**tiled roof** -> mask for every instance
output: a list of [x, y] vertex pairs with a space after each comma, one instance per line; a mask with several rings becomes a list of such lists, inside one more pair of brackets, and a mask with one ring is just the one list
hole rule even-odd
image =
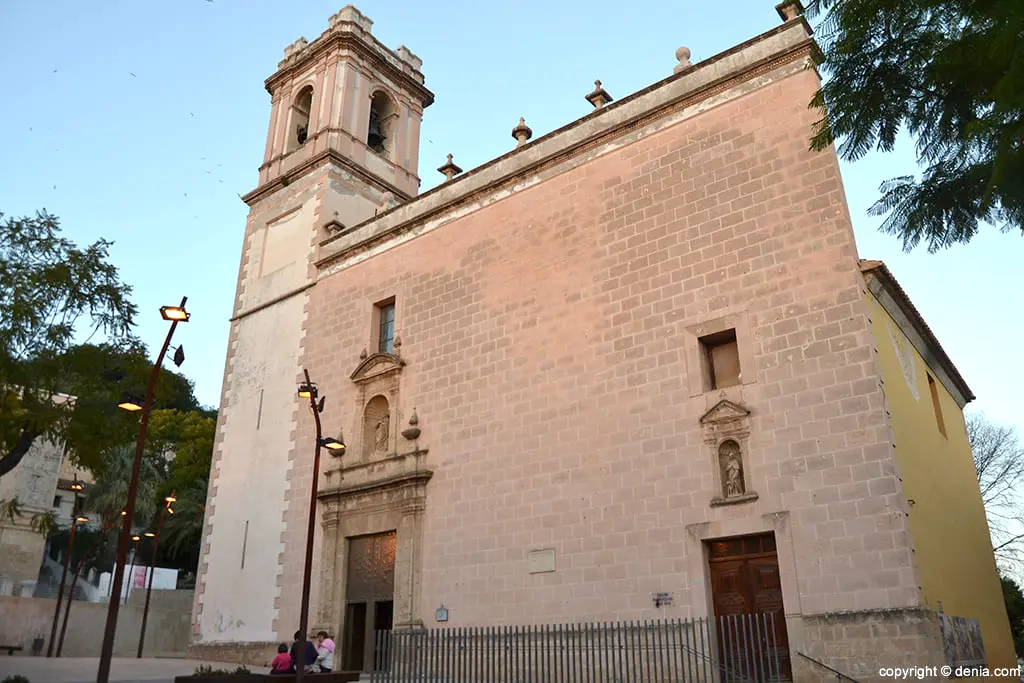
[[911, 300], [887, 267], [883, 261], [861, 259], [859, 262], [862, 273], [875, 275], [898, 303], [911, 322], [934, 353], [951, 380], [969, 401], [974, 400], [975, 396], [941, 345], [939, 341]]

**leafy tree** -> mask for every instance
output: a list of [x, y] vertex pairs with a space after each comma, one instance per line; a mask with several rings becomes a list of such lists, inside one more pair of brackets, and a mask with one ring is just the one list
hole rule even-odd
[[57, 218], [42, 211], [34, 217], [6, 218], [0, 213], [0, 477], [15, 468], [38, 436], [65, 437], [76, 402], [60, 399], [59, 394], [66, 392], [71, 350], [76, 332], [87, 323], [91, 335], [102, 331], [113, 344], [128, 339], [136, 309], [129, 299], [130, 289], [120, 281], [117, 269], [107, 261], [110, 241], [100, 240], [83, 249], [61, 236]]
[[925, 167], [921, 177], [905, 176], [885, 181], [880, 189], [882, 195], [868, 213], [886, 217], [881, 231], [901, 237], [906, 252], [924, 241], [930, 253], [972, 239], [982, 221], [1006, 231], [1024, 228], [1024, 51], [1021, 47], [1024, 30], [1024, 3], [1014, 0], [810, 0], [807, 14], [826, 13], [817, 30], [824, 50], [823, 69], [830, 75], [810, 104], [826, 112], [817, 125], [810, 146], [820, 151], [842, 137], [838, 152], [844, 160], [857, 160], [873, 148], [886, 152], [893, 150], [899, 130], [906, 129], [915, 140], [918, 162]]
[[211, 411], [193, 411], [187, 412], [163, 410], [153, 412], [151, 420], [151, 445], [155, 452], [163, 454], [174, 452], [167, 477], [157, 491], [158, 504], [171, 492], [175, 492], [174, 514], [166, 517], [161, 537], [161, 556], [168, 564], [196, 571], [203, 527], [208, 483], [211, 467], [216, 425], [216, 413]]
[[1019, 657], [1024, 657], [1024, 594], [1018, 584], [1008, 576], [1002, 575], [1000, 578], [1005, 602], [1016, 652]]

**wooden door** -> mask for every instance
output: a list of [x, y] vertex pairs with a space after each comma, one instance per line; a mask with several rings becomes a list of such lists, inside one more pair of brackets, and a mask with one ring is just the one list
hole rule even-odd
[[[773, 534], [712, 541], [709, 561], [714, 611], [718, 624], [717, 638], [721, 662], [726, 669], [721, 675], [727, 680], [792, 680], [791, 668], [779, 570]], [[743, 620], [743, 616], [755, 614], [772, 615], [772, 621], [759, 623]], [[773, 626], [773, 633], [765, 631], [769, 622]]]

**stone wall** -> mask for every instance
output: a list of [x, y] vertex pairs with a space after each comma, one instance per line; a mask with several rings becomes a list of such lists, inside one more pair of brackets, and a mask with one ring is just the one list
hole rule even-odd
[[[818, 662], [862, 683], [886, 680], [879, 672], [885, 667], [935, 667], [935, 671], [945, 664], [938, 614], [928, 609], [910, 608], [804, 615], [796, 627], [802, 630], [800, 639], [791, 639], [794, 651], [793, 672], [795, 681], [835, 681], [836, 676]], [[944, 678], [934, 674], [928, 677], [938, 680]]]
[[188, 650], [188, 655], [191, 659], [243, 664], [252, 667], [269, 667], [277, 651], [279, 643], [275, 642], [257, 642], [233, 641], [231, 642], [201, 642], [193, 643]]
[[45, 538], [30, 528], [30, 518], [22, 517], [14, 523], [0, 523], [0, 577], [0, 594], [18, 594], [23, 581], [36, 581], [38, 577], [45, 544]]
[[[192, 591], [172, 590], [152, 590], [144, 655], [151, 656], [184, 655], [188, 650]], [[37, 637], [49, 638], [55, 607], [55, 599], [0, 596], [0, 645], [21, 645], [24, 649], [21, 654], [31, 655], [32, 641]], [[108, 608], [108, 604], [74, 601], [71, 610], [62, 655], [66, 657], [94, 657], [99, 655]], [[146, 593], [140, 592], [131, 597], [127, 604], [120, 606], [114, 652], [115, 657], [136, 657]]]

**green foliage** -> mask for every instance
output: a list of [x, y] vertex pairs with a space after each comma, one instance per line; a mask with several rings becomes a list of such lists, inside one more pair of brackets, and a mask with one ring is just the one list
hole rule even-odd
[[1006, 576], [1000, 576], [1002, 588], [1016, 653], [1020, 657], [1024, 657], [1024, 593], [1019, 585], [1012, 579]]
[[235, 670], [225, 669], [215, 669], [208, 665], [201, 665], [194, 670], [194, 676], [218, 676], [241, 675], [246, 675], [251, 674], [250, 670], [243, 666], [238, 666]]
[[[105, 526], [114, 526], [127, 500], [135, 454], [135, 446], [122, 446], [108, 450], [102, 457], [99, 467], [94, 472], [96, 481], [87, 489], [86, 510], [99, 516]], [[153, 457], [143, 456], [137, 491], [133, 523], [145, 527], [153, 517], [157, 510], [156, 490], [162, 479], [160, 467]]]
[[[48, 538], [57, 528], [57, 519], [56, 514], [52, 509], [34, 513], [29, 520], [29, 528]], [[15, 523], [25, 514], [18, 498], [15, 496], [9, 499], [0, 499], [0, 522]]]
[[208, 481], [210, 474], [216, 425], [216, 418], [204, 411], [185, 412], [168, 410], [154, 412], [151, 421], [152, 438], [149, 442], [156, 453], [174, 452], [167, 478], [158, 488], [158, 501], [173, 492], [177, 500], [173, 505], [174, 514], [167, 517], [162, 531], [161, 546], [164, 556], [195, 571], [202, 537]]
[[6, 218], [0, 213], [0, 476], [14, 468], [37, 436], [63, 434], [74, 408], [72, 403], [53, 399], [63, 390], [62, 383], [69, 369], [66, 354], [72, 346], [76, 332], [87, 323], [92, 335], [102, 331], [113, 344], [129, 339], [136, 309], [129, 299], [131, 289], [120, 282], [117, 269], [107, 261], [110, 242], [100, 240], [83, 249], [61, 236], [58, 218], [40, 211], [35, 217]]
[[31, 683], [29, 679], [22, 675], [12, 675], [3, 679], [2, 683]]
[[905, 176], [886, 181], [870, 214], [887, 216], [881, 231], [900, 237], [907, 252], [924, 241], [930, 253], [972, 239], [982, 221], [1005, 231], [1024, 228], [1024, 51], [1020, 48], [1024, 25], [1024, 2], [1012, 0], [810, 0], [808, 15], [828, 12], [817, 30], [824, 49], [823, 67], [830, 75], [810, 105], [826, 109], [816, 128], [811, 147], [820, 151], [840, 138], [839, 155], [846, 160], [857, 160], [873, 148], [886, 152], [893, 150], [899, 130], [906, 129], [915, 140], [918, 162], [925, 167], [921, 177]]

